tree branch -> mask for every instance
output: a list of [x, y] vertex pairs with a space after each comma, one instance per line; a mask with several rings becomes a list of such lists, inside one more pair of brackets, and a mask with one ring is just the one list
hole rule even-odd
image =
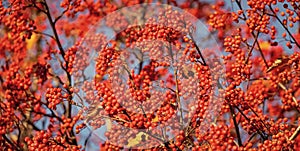
[[230, 105], [230, 109], [232, 116], [232, 117], [234, 124], [237, 136], [238, 140], [238, 145], [240, 146], [244, 145], [242, 143], [241, 136], [239, 130], [238, 124], [236, 120], [236, 113], [235, 115], [234, 110], [232, 106], [230, 104], [229, 107]]
[[65, 53], [61, 43], [59, 39], [59, 37], [56, 29], [55, 26], [54, 22], [53, 22], [51, 14], [48, 6], [46, 0], [45, 1], [45, 2], [44, 4], [46, 8], [46, 14], [48, 18], [50, 25], [54, 34], [54, 36], [58, 45], [60, 52], [64, 59], [65, 59], [64, 56], [65, 58]]
[[272, 7], [271, 8], [271, 4], [269, 7], [272, 12], [273, 13], [275, 17], [278, 21], [283, 27], [287, 32], [291, 38], [292, 38], [294, 43], [296, 44], [299, 49], [300, 47], [300, 45], [296, 40], [289, 30], [283, 23], [276, 14]]

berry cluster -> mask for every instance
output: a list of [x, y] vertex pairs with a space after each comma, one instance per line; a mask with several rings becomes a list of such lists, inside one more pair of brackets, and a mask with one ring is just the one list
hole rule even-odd
[[[180, 1], [162, 1], [155, 8], [144, 5], [134, 5], [145, 1], [113, 0], [108, 1], [76, 0], [61, 0], [55, 5], [39, 0], [15, 0], [0, 2], [0, 25], [3, 29], [0, 34], [0, 150], [90, 150], [90, 146], [96, 147], [98, 143], [101, 150], [173, 150], [297, 150], [300, 145], [299, 107], [300, 99], [300, 45], [298, 29], [299, 17], [299, 0], [248, 0], [247, 3], [237, 0], [230, 3], [221, 0], [216, 2]], [[90, 127], [94, 130], [105, 126], [106, 141], [100, 143], [85, 133]], [[208, 25], [210, 33], [200, 41], [202, 30], [191, 16], [184, 13], [179, 8], [189, 12], [200, 18], [203, 23]], [[201, 48], [211, 36], [218, 36], [217, 42], [222, 45], [211, 48]], [[102, 32], [92, 26], [100, 23], [106, 28]], [[95, 64], [95, 77], [91, 77], [91, 68]], [[165, 3], [179, 7], [175, 9], [160, 4]], [[218, 60], [218, 54], [223, 54], [222, 61]], [[115, 11], [121, 8], [126, 8], [121, 11]], [[116, 35], [109, 39], [112, 33]]]
[[63, 96], [61, 88], [48, 88], [46, 92], [46, 99], [48, 102], [48, 107], [55, 110], [56, 109], [56, 105], [62, 102], [63, 100]]
[[54, 137], [53, 139], [51, 132], [45, 131], [40, 131], [36, 133], [36, 134], [32, 139], [28, 137], [25, 138], [25, 142], [27, 143], [28, 150], [32, 150], [32, 151], [37, 149], [40, 150], [60, 150], [75, 151], [79, 151], [81, 147], [80, 145], [78, 146], [72, 146], [68, 144], [66, 139], [60, 136]]

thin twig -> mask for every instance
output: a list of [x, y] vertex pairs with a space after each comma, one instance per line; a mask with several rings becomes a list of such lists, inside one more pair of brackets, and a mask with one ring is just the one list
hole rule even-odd
[[253, 50], [254, 50], [255, 45], [258, 41], [258, 37], [260, 33], [261, 32], [257, 32], [257, 35], [255, 36], [255, 40], [249, 52], [248, 53], [245, 63], [247, 64], [249, 60]]
[[68, 5], [67, 9], [66, 9], [57, 17], [55, 19], [53, 23], [56, 24], [59, 19], [69, 10], [69, 6], [71, 5]]
[[[268, 137], [264, 136], [264, 132], [262, 131], [258, 128], [257, 127], [256, 125], [252, 124], [251, 124], [257, 131], [263, 139], [264, 140], [268, 139], [266, 138]], [[236, 106], [235, 107], [247, 121], [250, 123], [250, 119], [243, 113], [243, 111]]]
[[191, 33], [189, 33], [190, 36], [194, 46], [195, 46], [196, 49], [201, 58], [201, 60], [204, 62], [200, 63], [205, 66], [207, 66], [206, 62], [203, 55], [200, 50], [200, 49], [196, 43]]
[[48, 18], [50, 25], [54, 34], [54, 36], [56, 40], [58, 46], [61, 54], [63, 57], [63, 58], [65, 57], [65, 53], [62, 46], [61, 42], [60, 42], [58, 34], [54, 23], [52, 19], [51, 13], [47, 4], [46, 0], [45, 1], [45, 3], [44, 4], [46, 8], [46, 14]]
[[249, 143], [257, 134], [258, 133], [256, 133], [252, 134], [252, 135], [248, 140], [247, 142]]
[[6, 141], [7, 142], [11, 145], [13, 146], [11, 147], [13, 147], [18, 151], [20, 151], [20, 148], [15, 144], [8, 138], [7, 137], [4, 133], [2, 136]]
[[47, 33], [42, 32], [33, 30], [28, 30], [37, 34], [43, 35], [51, 38], [55, 40], [54, 36]]
[[92, 131], [91, 131], [86, 139], [84, 143], [84, 147], [83, 150], [86, 150], [87, 144], [93, 133]]
[[[267, 68], [268, 68], [268, 64], [263, 53], [259, 43], [257, 43], [258, 49], [263, 60]], [[254, 35], [254, 34], [255, 33], [251, 34]]]
[[289, 30], [283, 23], [280, 19], [276, 14], [271, 5], [269, 5], [269, 7], [272, 12], [275, 16], [275, 17], [278, 21], [283, 27], [287, 32], [291, 38], [292, 38], [294, 43], [296, 44], [299, 49], [300, 47], [300, 45], [296, 40]]
[[239, 131], [239, 127], [236, 120], [236, 113], [235, 115], [234, 110], [232, 106], [230, 104], [229, 107], [230, 105], [230, 109], [232, 116], [232, 117], [234, 124], [237, 136], [238, 140], [238, 146], [242, 146], [243, 144], [242, 143], [241, 136]]
[[289, 139], [289, 140], [293, 140], [299, 135], [300, 131], [300, 124], [295, 131]]
[[38, 10], [44, 13], [45, 14], [46, 14], [48, 13], [44, 10], [40, 8], [35, 4], [37, 3], [32, 3], [32, 5], [27, 6], [30, 7], [32, 6]]

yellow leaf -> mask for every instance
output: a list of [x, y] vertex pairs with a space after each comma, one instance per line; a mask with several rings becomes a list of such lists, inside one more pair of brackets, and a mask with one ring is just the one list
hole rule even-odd
[[9, 39], [11, 39], [12, 36], [10, 32], [7, 33], [9, 34], [7, 34]]
[[147, 138], [148, 137], [146, 133], [142, 132], [139, 132], [136, 136], [135, 138], [131, 138], [128, 140], [128, 144], [127, 147], [129, 147], [127, 148], [132, 147], [138, 144], [142, 141], [142, 137], [144, 134], [146, 140]]
[[159, 121], [158, 116], [156, 116], [153, 120], [152, 118], [152, 122], [155, 123]]
[[261, 41], [260, 46], [263, 51], [269, 50], [269, 49], [271, 46], [269, 42], [265, 41], [263, 42], [262, 43]]
[[32, 34], [30, 39], [26, 40], [26, 44], [28, 44], [26, 46], [27, 50], [32, 49], [35, 45], [38, 40], [38, 36], [37, 35], [33, 33], [34, 34]]

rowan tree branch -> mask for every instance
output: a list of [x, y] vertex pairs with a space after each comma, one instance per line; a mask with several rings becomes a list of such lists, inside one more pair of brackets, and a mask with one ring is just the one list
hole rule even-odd
[[300, 47], [300, 45], [291, 33], [287, 27], [288, 26], [285, 26], [278, 16], [276, 14], [271, 5], [269, 5], [269, 7], [272, 12], [277, 20], [287, 32], [292, 39], [295, 44], [296, 44], [299, 49]]
[[240, 133], [238, 124], [236, 120], [236, 113], [235, 115], [234, 110], [232, 106], [230, 105], [229, 104], [231, 113], [235, 128], [237, 136], [238, 141], [238, 145], [241, 146], [243, 145], [242, 142]]

